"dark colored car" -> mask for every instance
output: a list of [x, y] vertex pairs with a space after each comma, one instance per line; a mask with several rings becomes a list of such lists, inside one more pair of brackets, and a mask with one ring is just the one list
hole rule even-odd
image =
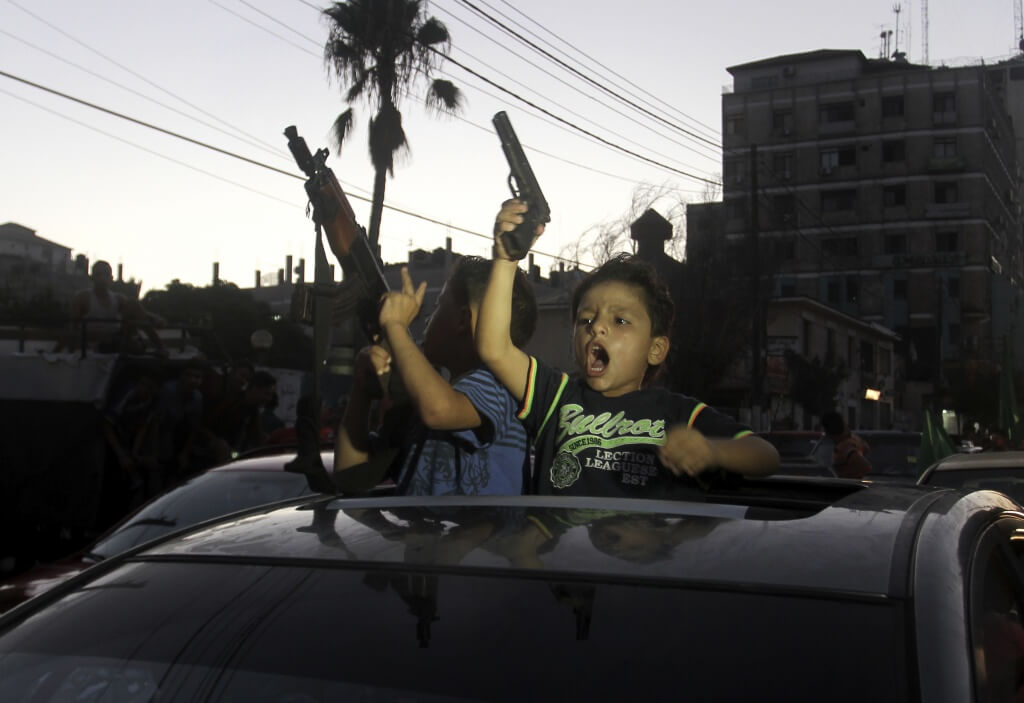
[[[863, 479], [875, 481], [915, 483], [922, 468], [917, 464], [921, 443], [921, 433], [916, 431], [878, 430], [854, 430], [854, 434], [865, 440], [870, 447], [866, 457], [873, 468]], [[814, 451], [815, 459], [830, 467], [834, 444], [826, 435], [818, 443]]]
[[[295, 453], [283, 453], [270, 449], [255, 453], [250, 456], [204, 472], [148, 502], [112, 528], [91, 546], [79, 553], [38, 567], [0, 583], [0, 613], [48, 589], [99, 561], [163, 535], [207, 520], [256, 506], [314, 494], [304, 474], [285, 471], [284, 466], [295, 458]], [[333, 451], [323, 451], [320, 458], [329, 472], [333, 466]]]
[[774, 430], [756, 434], [774, 445], [780, 456], [780, 465], [775, 475], [796, 476], [817, 476], [836, 477], [829, 463], [824, 463], [814, 454], [815, 448], [824, 435], [819, 431], [788, 430], [784, 431]]
[[933, 464], [924, 471], [918, 480], [919, 485], [963, 488], [973, 490], [983, 489], [1000, 491], [1024, 506], [1024, 451], [1013, 451], [992, 451], [977, 453], [957, 453], [944, 458]]
[[1022, 552], [1023, 514], [1003, 494], [823, 479], [739, 480], [678, 501], [543, 497], [308, 499], [247, 512], [113, 557], [0, 617], [0, 701], [244, 701], [248, 702], [634, 700], [894, 702], [1013, 701], [1021, 694], [1024, 591]]

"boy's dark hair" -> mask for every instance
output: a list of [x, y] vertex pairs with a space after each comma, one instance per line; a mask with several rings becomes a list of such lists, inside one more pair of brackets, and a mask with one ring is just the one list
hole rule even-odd
[[[482, 301], [493, 263], [488, 259], [474, 256], [463, 256], [455, 264], [448, 278], [448, 285], [455, 299], [461, 305], [478, 304]], [[532, 286], [523, 271], [517, 268], [514, 282], [511, 306], [510, 338], [514, 345], [521, 348], [530, 340], [535, 329], [537, 318], [537, 306]]]
[[619, 254], [610, 259], [590, 273], [576, 286], [572, 298], [572, 316], [575, 320], [581, 300], [588, 290], [598, 284], [608, 282], [619, 282], [639, 288], [648, 315], [652, 324], [652, 336], [670, 336], [674, 317], [674, 304], [669, 290], [652, 265], [634, 255], [626, 254]]
[[835, 411], [828, 411], [822, 417], [822, 426], [825, 433], [830, 436], [837, 436], [842, 434], [846, 428], [846, 424], [841, 414]]

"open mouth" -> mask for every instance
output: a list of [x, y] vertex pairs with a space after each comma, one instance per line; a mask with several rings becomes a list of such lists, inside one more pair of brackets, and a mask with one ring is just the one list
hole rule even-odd
[[587, 370], [588, 376], [597, 376], [602, 374], [606, 370], [609, 360], [608, 352], [600, 344], [591, 344], [588, 348]]

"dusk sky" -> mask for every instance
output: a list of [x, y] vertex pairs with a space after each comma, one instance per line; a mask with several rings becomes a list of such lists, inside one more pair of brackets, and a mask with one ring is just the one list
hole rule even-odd
[[[340, 86], [328, 77], [321, 55], [327, 31], [316, 0], [0, 0], [0, 73], [0, 157], [0, 223], [14, 221], [93, 259], [106, 259], [149, 288], [161, 288], [173, 279], [204, 286], [217, 260], [222, 279], [251, 287], [255, 271], [277, 272], [288, 254], [312, 264], [314, 235], [300, 179], [197, 146], [28, 85], [10, 75], [298, 176], [282, 131], [293, 124], [313, 149], [328, 145], [330, 124], [345, 107]], [[878, 58], [881, 30], [897, 28], [892, 0], [679, 1], [637, 0], [628, 3], [574, 0], [435, 0], [426, 6], [452, 33], [452, 58], [489, 81], [447, 62], [439, 72], [463, 89], [466, 105], [458, 118], [432, 116], [422, 106], [422, 84], [400, 105], [411, 149], [388, 184], [386, 204], [447, 225], [385, 209], [381, 233], [384, 260], [403, 261], [410, 247], [434, 249], [451, 237], [456, 252], [488, 256], [493, 215], [507, 195], [507, 167], [490, 119], [498, 109], [508, 112], [553, 212], [548, 230], [537, 246], [537, 262], [546, 272], [559, 254], [601, 223], [623, 217], [639, 184], [665, 191], [656, 208], [665, 210], [680, 199], [698, 203], [721, 172], [720, 115], [722, 90], [732, 87], [727, 67], [777, 55], [824, 49], [851, 49]], [[929, 0], [928, 60], [931, 65], [999, 61], [1015, 52], [1013, 0]], [[359, 103], [357, 129], [343, 150], [327, 159], [366, 226], [373, 180], [364, 131], [372, 107]], [[898, 42], [913, 62], [923, 60], [923, 34], [919, 0], [901, 3]], [[485, 13], [591, 78], [589, 83], [511, 37], [483, 16]]]

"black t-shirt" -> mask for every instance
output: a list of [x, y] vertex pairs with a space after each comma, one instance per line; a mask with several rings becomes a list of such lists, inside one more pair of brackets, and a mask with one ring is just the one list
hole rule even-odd
[[678, 484], [693, 482], [676, 477], [658, 461], [657, 453], [669, 427], [683, 423], [710, 437], [735, 438], [752, 433], [749, 428], [693, 398], [658, 388], [644, 389], [611, 399], [590, 389], [584, 381], [548, 367], [531, 356], [527, 388], [518, 414], [531, 438], [535, 452], [534, 491], [541, 494], [667, 498], [677, 495]]

